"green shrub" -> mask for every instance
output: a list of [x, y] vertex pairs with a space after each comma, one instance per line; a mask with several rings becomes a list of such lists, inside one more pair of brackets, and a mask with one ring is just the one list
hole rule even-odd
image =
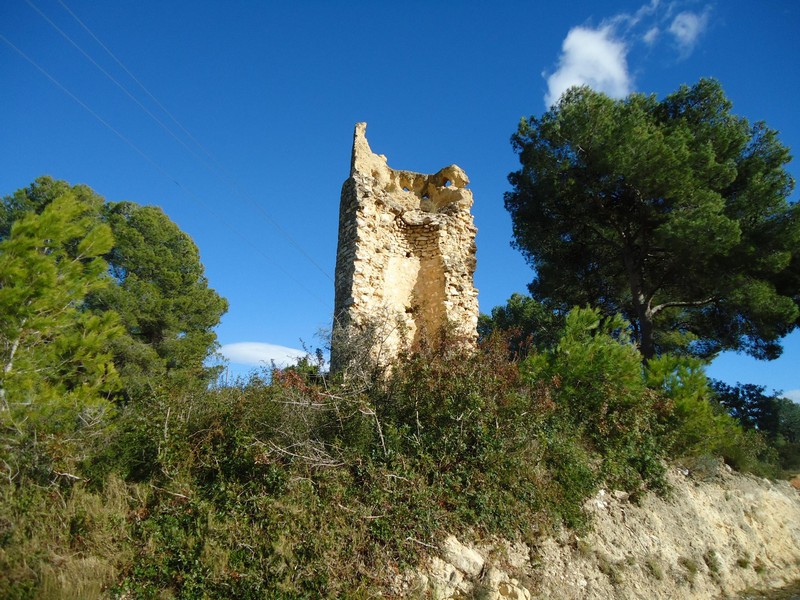
[[652, 555], [648, 555], [645, 561], [645, 565], [649, 571], [656, 580], [660, 581], [664, 579], [664, 571], [660, 561], [658, 558]]
[[678, 564], [685, 569], [686, 573], [685, 577], [689, 583], [693, 583], [699, 570], [699, 565], [694, 559], [685, 557], [678, 557]]
[[420, 475], [438, 493], [449, 520], [460, 526], [480, 526], [495, 531], [517, 532], [524, 535], [542, 519], [536, 515], [549, 493], [542, 490], [543, 475], [541, 467], [546, 452], [537, 431], [548, 410], [520, 379], [517, 364], [508, 360], [507, 341], [496, 337], [488, 341], [476, 352], [445, 336], [436, 344], [423, 346], [407, 360], [398, 364], [382, 387], [372, 393], [377, 418], [385, 432], [386, 452], [379, 452], [378, 459], [392, 469], [401, 462]]
[[698, 359], [666, 355], [649, 362], [646, 373], [647, 383], [651, 388], [664, 394], [672, 402], [672, 410], [667, 415], [664, 423], [666, 434], [664, 443], [672, 456], [693, 459], [706, 456], [721, 457], [735, 469], [765, 475], [775, 475], [776, 454], [756, 430], [746, 431], [715, 401], [710, 383], [704, 372], [704, 363]]
[[659, 431], [658, 413], [663, 409], [659, 396], [646, 389], [642, 371], [641, 357], [631, 340], [628, 323], [620, 317], [602, 318], [598, 310], [574, 308], [568, 315], [563, 337], [552, 351], [532, 355], [522, 363], [521, 368], [525, 380], [546, 390], [558, 412], [582, 433], [589, 450], [600, 457], [600, 474], [607, 484], [636, 492], [644, 487], [664, 488], [663, 452], [658, 441]]
[[709, 549], [703, 556], [704, 561], [712, 577], [716, 579], [720, 578], [720, 572], [722, 567], [721, 562], [718, 555], [714, 549]]
[[[309, 366], [255, 375], [228, 388], [156, 385], [149, 395], [120, 407], [110, 426], [80, 427], [69, 436], [38, 438], [7, 428], [0, 451], [6, 477], [0, 480], [0, 595], [18, 598], [113, 595], [137, 598], [237, 597], [246, 598], [371, 597], [387, 588], [397, 571], [419, 564], [428, 546], [444, 531], [465, 537], [492, 534], [531, 541], [560, 527], [579, 529], [588, 526], [583, 506], [602, 484], [635, 493], [663, 487], [664, 458], [671, 452], [700, 457], [722, 452], [730, 462], [745, 464], [757, 453], [754, 443], [708, 400], [708, 388], [701, 370], [674, 359], [655, 359], [645, 372], [622, 319], [601, 319], [596, 311], [579, 308], [568, 315], [565, 332], [553, 350], [531, 355], [520, 365], [508, 359], [508, 341], [493, 335], [477, 352], [446, 336], [417, 350], [367, 385], [363, 379], [331, 381]], [[617, 581], [625, 565], [610, 565], [609, 576]]]

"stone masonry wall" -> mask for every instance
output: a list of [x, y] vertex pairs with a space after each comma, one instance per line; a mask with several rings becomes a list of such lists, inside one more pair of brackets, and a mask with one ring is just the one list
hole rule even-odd
[[470, 210], [473, 200], [466, 173], [454, 164], [431, 175], [391, 169], [385, 156], [372, 153], [365, 135], [366, 123], [358, 123], [355, 128], [350, 176], [342, 187], [335, 281], [335, 311], [332, 356], [332, 368], [337, 371], [345, 367], [341, 345], [354, 334], [372, 328], [372, 358], [386, 363], [427, 336], [435, 335], [447, 324], [464, 343], [474, 344], [477, 337], [478, 302], [473, 277], [476, 263], [475, 228]]

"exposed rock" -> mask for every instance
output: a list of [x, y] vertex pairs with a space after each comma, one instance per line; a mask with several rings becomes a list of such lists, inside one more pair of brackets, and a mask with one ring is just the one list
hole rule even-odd
[[501, 600], [505, 599], [514, 600], [530, 600], [531, 596], [529, 591], [521, 585], [517, 580], [512, 578], [506, 573], [500, 569], [495, 567], [487, 569], [486, 574], [482, 581], [477, 584], [476, 589], [475, 598], [482, 600]]
[[444, 559], [461, 571], [468, 577], [473, 578], [478, 577], [482, 572], [485, 560], [477, 551], [462, 544], [452, 535], [446, 538], [442, 544], [441, 548]]
[[543, 539], [534, 550], [523, 544], [495, 540], [490, 543], [467, 545], [450, 536], [442, 542], [440, 555], [433, 557], [422, 571], [428, 579], [427, 592], [435, 598], [578, 600], [583, 599], [699, 599], [727, 597], [748, 588], [779, 587], [800, 579], [800, 494], [786, 482], [772, 482], [731, 472], [722, 465], [712, 477], [696, 478], [686, 470], [673, 469], [668, 476], [674, 491], [669, 500], [647, 495], [638, 506], [630, 503], [626, 493], [601, 491], [584, 506], [593, 517], [592, 531], [579, 538], [566, 533], [559, 538]]
[[435, 599], [443, 599], [456, 598], [464, 594], [469, 594], [472, 590], [473, 586], [471, 582], [465, 580], [464, 574], [459, 569], [436, 556], [431, 558], [427, 573], [431, 593]]

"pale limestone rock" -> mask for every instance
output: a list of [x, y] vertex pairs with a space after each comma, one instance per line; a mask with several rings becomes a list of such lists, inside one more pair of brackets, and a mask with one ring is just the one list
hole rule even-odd
[[[448, 536], [440, 545], [441, 556], [431, 556], [426, 572], [428, 577], [428, 589], [434, 598], [445, 600], [468, 598], [478, 600], [531, 600], [531, 594], [520, 582], [499, 566], [494, 564], [488, 565], [485, 556], [477, 549], [463, 544], [453, 536]], [[513, 555], [523, 548], [510, 544], [506, 544], [506, 549], [513, 548]], [[510, 564], [508, 555], [504, 564]], [[522, 567], [526, 561], [520, 558]]]
[[485, 560], [477, 551], [460, 543], [453, 535], [446, 537], [441, 547], [443, 558], [471, 578], [478, 577], [483, 569]]
[[477, 338], [478, 302], [473, 280], [475, 265], [475, 228], [470, 210], [473, 203], [467, 175], [455, 164], [431, 175], [391, 169], [385, 156], [373, 153], [365, 137], [366, 123], [358, 123], [355, 128], [350, 176], [343, 185], [340, 210], [335, 286], [335, 307], [332, 364], [334, 371], [346, 368], [348, 360], [341, 347], [357, 333], [377, 328], [371, 357], [387, 364], [425, 337], [436, 336], [444, 325], [450, 326], [454, 335], [465, 344], [474, 345]]
[[432, 557], [428, 569], [428, 579], [433, 598], [437, 600], [448, 600], [462, 593], [469, 593], [473, 587], [465, 580], [464, 574], [453, 565], [437, 557]]
[[508, 574], [496, 567], [489, 567], [486, 571], [485, 577], [479, 586], [480, 591], [475, 594], [477, 600], [530, 600], [531, 596], [529, 591], [525, 588], [521, 586], [517, 580], [509, 577]]
[[[744, 475], [733, 474], [721, 464], [718, 472], [706, 479], [692, 477], [686, 469], [673, 470], [667, 475], [674, 491], [669, 500], [646, 495], [637, 506], [615, 494], [599, 495], [586, 503], [586, 509], [593, 517], [592, 531], [583, 538], [579, 549], [563, 540], [547, 540], [539, 545], [538, 584], [535, 597], [544, 600], [566, 600], [630, 598], [676, 600], [697, 600], [732, 595], [748, 587], [777, 587], [800, 578], [800, 496], [784, 483], [771, 483]], [[686, 565], [690, 560], [697, 572], [690, 573]], [[616, 573], [613, 579], [607, 575], [609, 564]]]
[[[671, 470], [667, 476], [674, 491], [669, 500], [649, 494], [633, 505], [624, 493], [600, 492], [586, 502], [585, 509], [593, 518], [592, 530], [578, 540], [573, 533], [562, 532], [558, 537], [539, 539], [535, 551], [521, 542], [512, 543], [501, 539], [486, 540], [474, 548], [449, 537], [421, 571], [428, 576], [427, 588], [421, 587], [434, 598], [490, 600], [582, 600], [587, 599], [694, 600], [734, 596], [747, 587], [778, 587], [800, 579], [800, 494], [787, 482], [772, 482], [732, 473], [721, 464], [716, 475], [698, 479], [683, 471]], [[462, 557], [474, 553], [482, 558], [462, 564]]]

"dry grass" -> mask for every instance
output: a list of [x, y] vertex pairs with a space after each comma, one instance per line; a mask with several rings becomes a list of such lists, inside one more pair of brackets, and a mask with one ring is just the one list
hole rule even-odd
[[102, 492], [90, 492], [80, 482], [68, 490], [56, 487], [15, 490], [10, 486], [4, 486], [0, 506], [12, 524], [9, 540], [0, 551], [0, 596], [11, 598], [63, 598], [88, 599], [101, 597], [103, 592], [116, 581], [121, 566], [132, 559], [130, 548], [125, 542], [132, 488], [112, 476]]

